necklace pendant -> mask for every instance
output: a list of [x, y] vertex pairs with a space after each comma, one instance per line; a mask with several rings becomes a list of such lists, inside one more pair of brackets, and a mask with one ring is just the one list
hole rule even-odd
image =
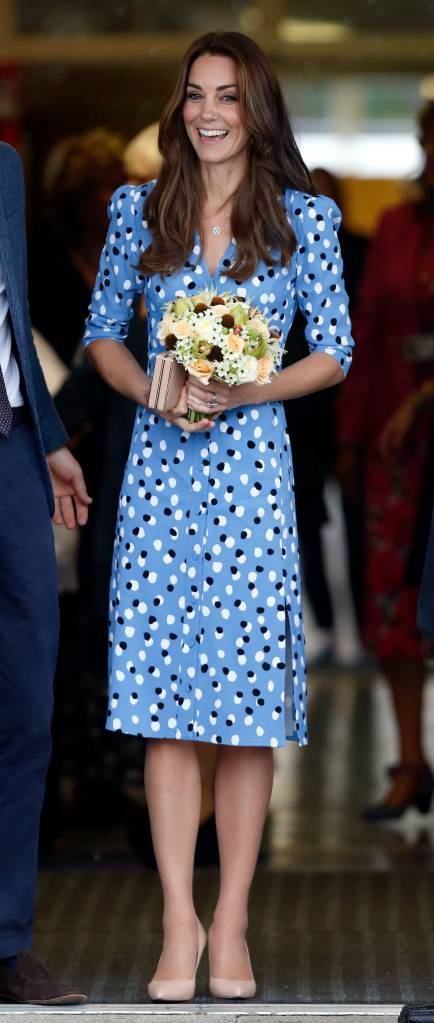
[[217, 236], [221, 234], [222, 230], [223, 229], [219, 226], [213, 226], [212, 229], [212, 233]]

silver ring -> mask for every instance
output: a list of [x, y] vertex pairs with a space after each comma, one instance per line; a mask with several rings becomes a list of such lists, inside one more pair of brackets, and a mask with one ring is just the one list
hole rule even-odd
[[214, 397], [214, 399], [207, 402], [206, 404], [209, 409], [214, 409], [218, 406], [218, 402]]

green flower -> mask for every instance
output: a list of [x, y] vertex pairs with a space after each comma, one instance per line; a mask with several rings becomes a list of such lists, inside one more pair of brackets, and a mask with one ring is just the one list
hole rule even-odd
[[184, 314], [190, 310], [190, 304], [188, 300], [184, 298], [178, 298], [174, 303], [173, 311], [176, 317], [180, 317], [184, 316]]
[[244, 326], [248, 321], [248, 313], [245, 307], [240, 303], [238, 303], [231, 308], [231, 313], [234, 319], [234, 324], [237, 326]]
[[200, 357], [207, 356], [211, 350], [212, 346], [207, 340], [201, 339], [197, 339], [193, 344], [191, 348], [191, 353], [196, 357]]
[[261, 358], [266, 354], [267, 346], [265, 339], [259, 337], [255, 331], [248, 332], [249, 339], [244, 348], [244, 354], [247, 355], [253, 356], [257, 359]]

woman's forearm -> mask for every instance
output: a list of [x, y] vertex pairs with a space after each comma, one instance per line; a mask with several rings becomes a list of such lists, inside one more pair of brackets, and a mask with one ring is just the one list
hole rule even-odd
[[129, 350], [122, 344], [112, 339], [103, 338], [92, 342], [86, 349], [86, 353], [92, 365], [102, 377], [106, 383], [120, 393], [137, 403], [146, 406], [149, 395], [151, 381]]
[[242, 385], [246, 390], [245, 404], [253, 404], [274, 401], [282, 401], [294, 399], [335, 385], [343, 381], [344, 375], [337, 361], [325, 353], [317, 352], [310, 355], [277, 373], [271, 379], [269, 383], [264, 385], [250, 384]]

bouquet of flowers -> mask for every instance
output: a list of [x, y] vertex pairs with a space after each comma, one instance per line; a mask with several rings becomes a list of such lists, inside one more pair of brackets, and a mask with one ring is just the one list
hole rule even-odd
[[[226, 292], [219, 294], [206, 291], [194, 297], [181, 297], [166, 304], [164, 316], [159, 325], [157, 337], [189, 374], [206, 384], [213, 379], [235, 385], [250, 382], [265, 385], [280, 364], [282, 352], [279, 342], [281, 334], [279, 329], [269, 325], [265, 316], [255, 307], [239, 296]], [[191, 422], [206, 418], [206, 414], [189, 409], [187, 415]]]

